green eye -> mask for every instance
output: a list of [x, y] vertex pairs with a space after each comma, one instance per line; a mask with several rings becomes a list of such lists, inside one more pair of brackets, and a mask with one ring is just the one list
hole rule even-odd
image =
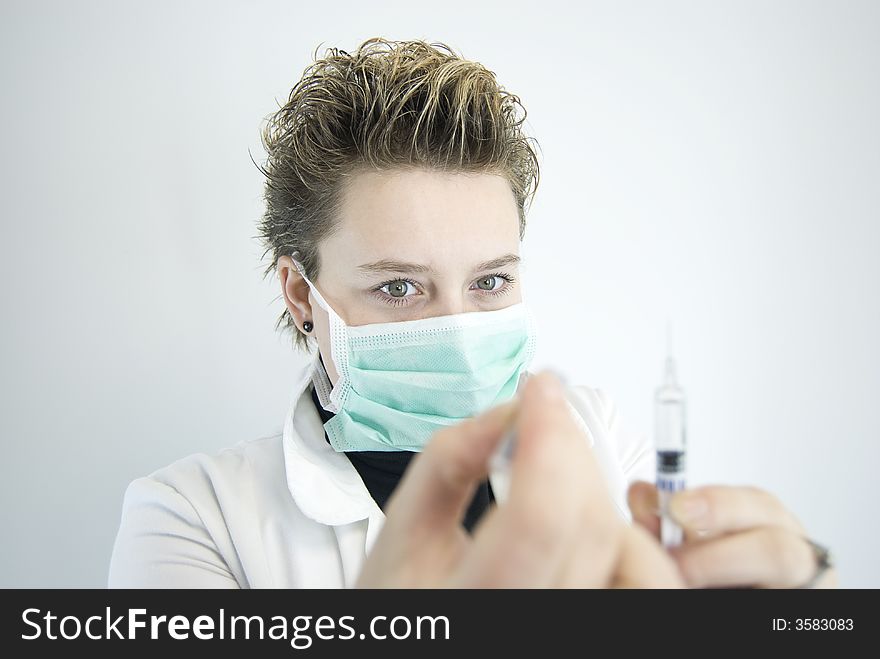
[[495, 281], [500, 278], [494, 275], [481, 278], [482, 279], [477, 280], [477, 284], [480, 289], [490, 291], [494, 290], [496, 288]]
[[387, 294], [393, 297], [405, 297], [407, 293], [410, 283], [404, 280], [398, 280], [384, 285], [382, 288], [387, 288]]

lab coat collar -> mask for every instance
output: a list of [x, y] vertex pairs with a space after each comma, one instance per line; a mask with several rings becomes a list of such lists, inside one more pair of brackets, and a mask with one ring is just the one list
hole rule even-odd
[[367, 518], [380, 520], [385, 517], [373, 499], [357, 471], [345, 455], [335, 451], [326, 440], [323, 424], [311, 398], [311, 387], [318, 379], [317, 369], [324, 369], [316, 350], [313, 360], [294, 386], [290, 409], [285, 421], [282, 440], [288, 489], [300, 510], [308, 517], [322, 524], [336, 526], [348, 524]]

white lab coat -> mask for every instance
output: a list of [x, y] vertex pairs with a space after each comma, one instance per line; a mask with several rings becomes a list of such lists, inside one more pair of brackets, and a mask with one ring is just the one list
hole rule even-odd
[[[212, 455], [194, 454], [130, 483], [125, 493], [120, 524], [110, 563], [108, 586], [112, 588], [277, 588], [352, 587], [385, 519], [350, 460], [330, 447], [310, 393], [319, 372], [326, 377], [316, 352], [314, 361], [295, 385], [290, 409], [280, 435], [244, 441]], [[580, 386], [570, 388], [569, 402], [602, 467], [613, 500], [624, 520], [632, 521], [626, 502], [626, 485], [634, 479], [654, 480], [654, 451], [645, 435], [626, 432], [608, 395], [600, 389]], [[495, 492], [505, 491], [504, 474], [493, 472], [489, 477]]]

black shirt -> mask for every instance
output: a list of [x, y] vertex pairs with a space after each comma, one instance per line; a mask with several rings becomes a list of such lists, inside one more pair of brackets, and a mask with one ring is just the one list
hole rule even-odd
[[[386, 504], [415, 453], [411, 451], [349, 451], [344, 453], [358, 472], [372, 497], [384, 512]], [[479, 485], [463, 520], [464, 527], [469, 533], [494, 499], [490, 484], [487, 479]], [[312, 386], [311, 397], [324, 424], [335, 415], [321, 406], [316, 390]], [[325, 430], [325, 439], [330, 442]]]

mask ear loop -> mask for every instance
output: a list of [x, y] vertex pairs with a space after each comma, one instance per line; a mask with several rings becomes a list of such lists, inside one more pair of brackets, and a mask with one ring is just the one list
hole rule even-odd
[[523, 368], [523, 373], [530, 367], [536, 353], [537, 347], [538, 336], [536, 319], [529, 306], [525, 305], [525, 311], [527, 330], [527, 340], [525, 364]]
[[327, 312], [330, 322], [330, 345], [331, 359], [337, 370], [339, 378], [337, 382], [330, 391], [328, 406], [328, 411], [337, 413], [342, 409], [350, 389], [350, 376], [347, 331], [347, 326], [340, 316], [335, 312], [310, 279], [306, 276], [304, 267], [295, 257], [295, 255], [291, 255], [294, 265], [301, 276], [309, 286], [319, 305]]

